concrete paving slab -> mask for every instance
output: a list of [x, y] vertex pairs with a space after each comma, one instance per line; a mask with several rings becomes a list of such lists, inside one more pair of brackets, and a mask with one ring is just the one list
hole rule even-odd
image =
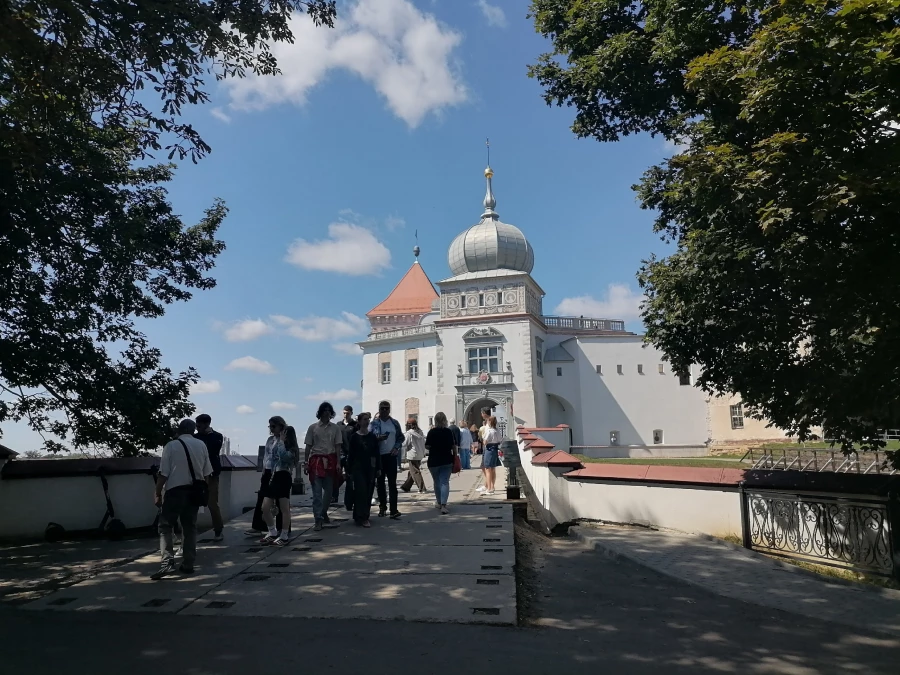
[[503, 624], [512, 625], [516, 620], [516, 593], [515, 580], [512, 576], [420, 574], [383, 576], [339, 571], [325, 571], [307, 574], [240, 574], [180, 612], [191, 615], [326, 618], [357, 618]]
[[363, 544], [375, 542], [397, 546], [402, 545], [413, 547], [420, 546], [478, 546], [482, 547], [511, 546], [515, 542], [511, 523], [502, 524], [501, 528], [487, 529], [484, 524], [457, 523], [436, 521], [432, 526], [409, 524], [384, 519], [380, 519], [369, 529], [360, 528], [353, 525], [312, 533], [299, 537], [300, 542], [312, 539], [322, 539], [322, 543]]
[[400, 509], [403, 516], [396, 522], [405, 523], [421, 523], [429, 525], [437, 520], [444, 522], [482, 523], [486, 524], [511, 523], [513, 519], [513, 511], [511, 505], [503, 504], [496, 508], [480, 504], [474, 505], [460, 504], [451, 506], [449, 515], [441, 515], [438, 509], [433, 507], [433, 502], [422, 504], [411, 504], [404, 509], [401, 504]]
[[147, 557], [133, 563], [126, 568], [104, 573], [25, 605], [23, 609], [66, 611], [93, 611], [106, 610], [126, 612], [142, 612], [175, 613], [235, 575], [235, 569], [208, 568], [204, 570], [197, 568], [196, 574], [189, 576], [175, 574], [158, 581], [149, 580], [149, 575], [158, 568], [159, 560], [153, 557]]
[[338, 544], [316, 545], [299, 542], [300, 546], [285, 547], [253, 565], [245, 572], [253, 574], [290, 573], [315, 573], [331, 570], [364, 574], [457, 574], [484, 575], [511, 575], [514, 571], [516, 549], [512, 546], [501, 547], [499, 552], [485, 553], [482, 546], [395, 546], [380, 544], [342, 545]]

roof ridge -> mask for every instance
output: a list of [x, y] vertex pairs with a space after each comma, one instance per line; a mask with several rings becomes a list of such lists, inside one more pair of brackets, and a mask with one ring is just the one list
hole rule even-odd
[[[383, 315], [410, 314], [425, 314], [431, 311], [432, 302], [440, 297], [435, 290], [433, 284], [421, 264], [417, 260], [407, 271], [384, 300], [367, 313], [367, 317]], [[418, 273], [413, 271], [418, 267]]]

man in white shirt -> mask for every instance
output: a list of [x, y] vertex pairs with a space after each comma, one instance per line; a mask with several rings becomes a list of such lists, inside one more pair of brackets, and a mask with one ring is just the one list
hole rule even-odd
[[193, 501], [193, 480], [206, 480], [213, 472], [206, 444], [193, 436], [197, 426], [191, 418], [180, 421], [175, 439], [167, 444], [163, 451], [156, 483], [154, 502], [161, 510], [158, 528], [160, 536], [161, 564], [160, 569], [152, 575], [152, 579], [160, 579], [176, 570], [173, 536], [173, 532], [176, 522], [180, 521], [183, 529], [183, 561], [178, 571], [191, 575], [196, 555], [196, 524], [199, 507]]
[[334, 483], [340, 474], [340, 453], [343, 447], [344, 435], [341, 427], [332, 422], [335, 412], [330, 402], [322, 402], [319, 407], [316, 416], [319, 421], [309, 427], [305, 439], [305, 466], [310, 479], [313, 499], [314, 531], [322, 531], [323, 525], [329, 523], [328, 511], [332, 497]]

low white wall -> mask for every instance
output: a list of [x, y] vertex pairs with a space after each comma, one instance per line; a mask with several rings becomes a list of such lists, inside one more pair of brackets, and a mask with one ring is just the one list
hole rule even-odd
[[531, 486], [532, 504], [546, 526], [551, 528], [560, 523], [583, 519], [625, 524], [632, 524], [719, 536], [731, 534], [739, 535], [741, 531], [740, 496], [737, 490], [719, 489], [688, 485], [652, 484], [635, 482], [567, 479], [562, 476], [572, 468], [557, 468], [531, 464], [532, 452], [521, 450], [522, 468]]
[[[20, 478], [0, 480], [0, 539], [19, 538], [42, 538], [49, 522], [59, 523], [67, 531], [93, 530], [99, 526], [106, 511], [106, 504], [101, 479], [97, 476], [68, 476], [41, 478]], [[153, 478], [148, 474], [107, 475], [110, 498], [117, 518], [129, 529], [151, 526], [156, 518], [157, 510], [153, 503]], [[220, 503], [225, 521], [239, 516], [245, 506], [255, 506], [260, 474], [255, 471], [236, 471], [223, 471], [220, 477]], [[198, 526], [205, 528], [211, 525], [209, 511], [205, 509], [198, 519]]]

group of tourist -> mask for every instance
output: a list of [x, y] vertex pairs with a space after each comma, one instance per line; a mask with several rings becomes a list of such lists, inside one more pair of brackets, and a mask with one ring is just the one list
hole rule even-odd
[[[268, 419], [269, 436], [264, 449], [260, 488], [249, 536], [259, 536], [262, 545], [285, 546], [290, 538], [290, 499], [295, 474], [301, 471], [309, 476], [313, 501], [314, 531], [321, 531], [330, 521], [328, 514], [331, 504], [337, 501], [341, 485], [345, 483], [345, 504], [357, 526], [369, 528], [372, 505], [379, 504], [378, 516], [399, 520], [397, 474], [405, 458], [409, 472], [400, 489], [408, 493], [415, 484], [421, 494], [427, 492], [421, 468], [425, 458], [434, 483], [435, 508], [448, 515], [450, 473], [471, 467], [471, 453], [483, 454], [484, 485], [477, 489], [484, 495], [493, 495], [501, 435], [489, 408], [482, 409], [483, 427], [460, 428], [442, 412], [437, 413], [427, 434], [421, 430], [415, 417], [407, 420], [404, 431], [391, 414], [390, 402], [381, 401], [375, 417], [363, 411], [354, 420], [352, 406], [344, 406], [342, 421], [334, 424], [335, 410], [329, 402], [321, 403], [316, 414], [317, 421], [307, 428], [302, 459], [296, 431], [279, 415]], [[196, 420], [185, 419], [179, 424], [176, 435], [163, 449], [154, 496], [159, 512], [161, 567], [151, 578], [159, 579], [176, 571], [191, 575], [196, 555], [196, 522], [200, 505], [209, 507], [213, 523], [213, 541], [223, 540], [223, 521], [218, 503], [218, 482], [223, 436], [212, 429], [210, 415], [199, 415]], [[176, 567], [175, 533], [181, 527], [183, 563]]]

